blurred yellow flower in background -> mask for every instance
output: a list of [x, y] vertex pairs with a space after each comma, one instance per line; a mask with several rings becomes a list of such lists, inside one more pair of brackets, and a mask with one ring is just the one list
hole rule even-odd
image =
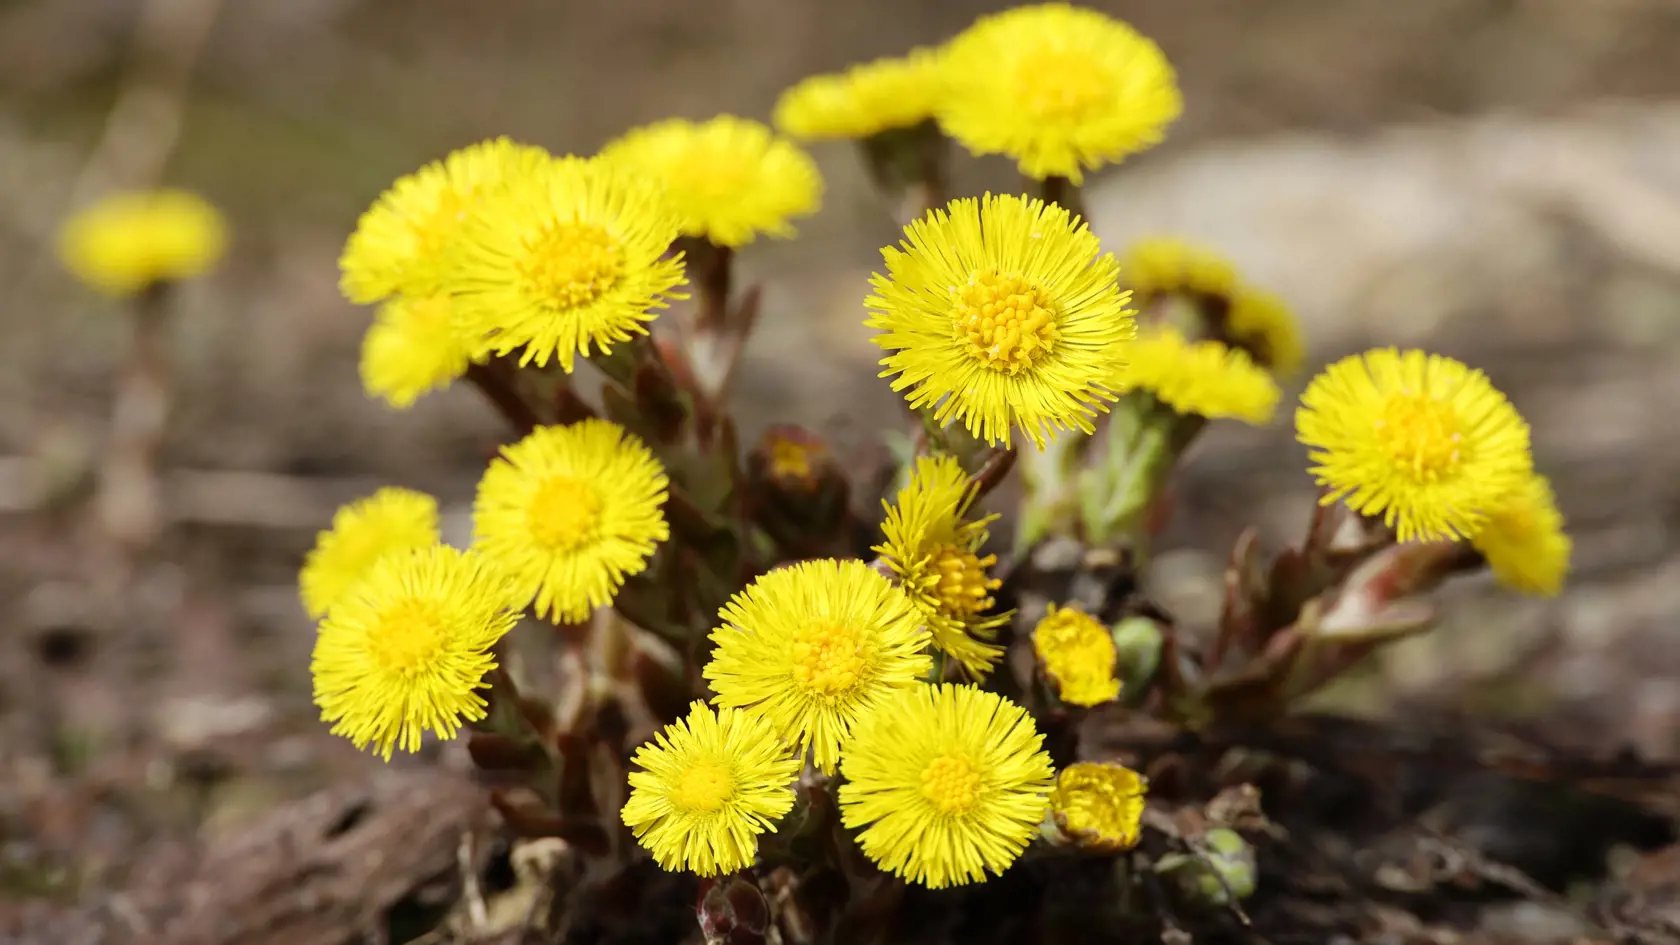
[[399, 487], [384, 487], [368, 497], [343, 506], [335, 513], [330, 530], [320, 532], [312, 550], [306, 556], [298, 579], [304, 608], [311, 618], [318, 619], [369, 573], [377, 562], [388, 555], [431, 546], [439, 541], [438, 508], [432, 496]]
[[932, 118], [941, 90], [941, 62], [937, 51], [917, 48], [904, 56], [884, 58], [852, 66], [839, 73], [815, 75], [802, 80], [782, 93], [774, 109], [774, 124], [784, 133], [799, 139], [863, 139], [879, 133], [917, 125]]
[[658, 180], [665, 187], [665, 198], [679, 218], [682, 234], [706, 239], [719, 246], [738, 247], [753, 242], [760, 233], [775, 237], [793, 236], [792, 218], [813, 214], [820, 206], [824, 183], [811, 156], [761, 123], [725, 114], [700, 123], [675, 118], [636, 128], [606, 145], [599, 154], [602, 160], [614, 162]]
[[1117, 651], [1110, 629], [1093, 617], [1075, 608], [1061, 608], [1051, 605], [1048, 612], [1037, 624], [1032, 633], [1033, 648], [1047, 676], [1063, 701], [1079, 706], [1094, 706], [1117, 698], [1122, 686], [1116, 675]]
[[1226, 320], [1226, 330], [1233, 344], [1249, 352], [1256, 362], [1266, 367], [1279, 377], [1294, 375], [1305, 364], [1306, 352], [1299, 323], [1287, 303], [1274, 293], [1242, 286], [1232, 298]]
[[226, 227], [219, 210], [198, 196], [182, 190], [113, 193], [72, 215], [59, 230], [57, 250], [63, 263], [78, 279], [104, 294], [116, 297], [131, 296], [159, 283], [186, 279], [202, 274], [222, 258], [227, 242]]
[[1001, 153], [1017, 161], [1022, 173], [1037, 180], [1059, 175], [1079, 184], [1085, 173], [1157, 144], [1183, 108], [1173, 69], [1158, 46], [1126, 24], [1101, 13], [1063, 3], [1049, 3], [1016, 8], [982, 17], [947, 44], [944, 55], [945, 85], [938, 111], [938, 122], [950, 137], [975, 154]]
[[1140, 306], [1156, 295], [1179, 293], [1230, 298], [1239, 283], [1237, 268], [1230, 261], [1213, 250], [1180, 238], [1163, 236], [1141, 239], [1131, 244], [1120, 258], [1120, 282], [1133, 290], [1135, 300]]
[[1189, 343], [1180, 332], [1164, 325], [1145, 330], [1129, 347], [1128, 363], [1122, 374], [1123, 386], [1147, 391], [1178, 413], [1209, 418], [1236, 418], [1257, 426], [1270, 422], [1282, 393], [1270, 373], [1254, 364], [1246, 352], [1209, 339]]
[[1493, 507], [1487, 521], [1472, 539], [1473, 546], [1485, 557], [1497, 580], [1513, 590], [1537, 596], [1554, 597], [1561, 589], [1570, 564], [1573, 543], [1567, 534], [1549, 482], [1543, 475], [1530, 474], [1519, 487]]
[[365, 392], [397, 409], [405, 409], [430, 390], [446, 387], [467, 370], [470, 354], [454, 323], [452, 303], [448, 295], [398, 296], [382, 304], [364, 337], [359, 366]]

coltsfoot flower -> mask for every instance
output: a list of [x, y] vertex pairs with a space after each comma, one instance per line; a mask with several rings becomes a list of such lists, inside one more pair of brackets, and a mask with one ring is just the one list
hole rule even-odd
[[695, 701], [688, 715], [656, 734], [654, 743], [641, 746], [631, 760], [642, 769], [629, 774], [630, 795], [622, 810], [621, 818], [663, 869], [688, 870], [704, 877], [733, 872], [750, 866], [756, 858], [758, 837], [792, 809], [795, 798], [792, 786], [802, 763], [790, 755], [766, 719], [755, 713], [728, 708], [714, 711], [703, 702]]
[[843, 825], [861, 831], [857, 839], [861, 850], [883, 869], [933, 889], [976, 882], [1008, 868], [1039, 830], [1047, 811], [1052, 768], [1030, 714], [1002, 696], [970, 686], [919, 684], [896, 692], [858, 722], [844, 756], [839, 800]]
[[907, 226], [901, 248], [882, 249], [888, 275], [874, 275], [868, 326], [884, 331], [873, 339], [885, 352], [882, 377], [897, 375], [892, 388], [906, 391], [911, 408], [932, 407], [938, 423], [957, 418], [974, 435], [991, 444], [1010, 445], [1014, 427], [1041, 447], [1061, 430], [1094, 431], [1093, 417], [1116, 397], [1108, 387], [1126, 361], [1126, 343], [1134, 333], [1128, 293], [1116, 287], [1116, 265], [1086, 226], [1060, 207], [1034, 199], [988, 195], [983, 200], [960, 199]]
[[772, 119], [781, 132], [802, 139], [863, 139], [882, 132], [915, 126], [933, 117], [942, 84], [939, 54], [930, 49], [917, 49], [902, 57], [890, 57], [852, 66], [841, 73], [812, 75], [786, 90], [777, 102]]
[[645, 444], [616, 424], [592, 418], [568, 425], [540, 427], [516, 443], [505, 447], [490, 464], [479, 485], [474, 507], [474, 548], [503, 568], [525, 601], [533, 601], [536, 614], [558, 621], [582, 621], [610, 602], [626, 578], [644, 570], [658, 543], [670, 537], [662, 509], [668, 495], [668, 477]]
[[666, 201], [658, 183], [616, 162], [568, 157], [551, 160], [475, 202], [462, 221], [448, 276], [459, 326], [473, 352], [521, 353], [521, 364], [545, 365], [553, 359], [569, 374], [576, 359], [646, 333], [646, 325], [670, 300], [686, 297], [676, 290], [685, 283], [681, 255], [666, 255], [679, 232], [680, 218]]
[[1280, 377], [1292, 375], [1305, 363], [1306, 353], [1299, 324], [1286, 302], [1274, 293], [1243, 286], [1232, 298], [1226, 321], [1226, 331], [1234, 344], [1250, 352], [1254, 359]]
[[1147, 782], [1142, 776], [1122, 765], [1111, 763], [1075, 763], [1060, 771], [1050, 795], [1052, 813], [1058, 828], [1082, 847], [1097, 852], [1118, 852], [1135, 846], [1139, 838]]
[[1163, 325], [1144, 331], [1130, 347], [1128, 365], [1122, 374], [1124, 387], [1146, 390], [1179, 414], [1197, 415], [1211, 419], [1234, 418], [1259, 426], [1271, 421], [1281, 394], [1271, 374], [1254, 363], [1246, 352], [1212, 340], [1188, 341], [1176, 329]]
[[1119, 260], [1121, 282], [1133, 290], [1135, 300], [1141, 305], [1158, 295], [1175, 294], [1201, 295], [1229, 298], [1236, 292], [1239, 281], [1236, 267], [1226, 258], [1213, 250], [1180, 238], [1163, 236], [1142, 239], [1130, 245]]
[[463, 722], [484, 718], [487, 704], [476, 690], [488, 687], [482, 677], [496, 665], [489, 649], [517, 623], [519, 606], [502, 575], [479, 556], [440, 545], [388, 555], [377, 562], [367, 577], [333, 606], [320, 626], [311, 664], [315, 701], [334, 733], [347, 736], [359, 748], [370, 747], [388, 761], [396, 747], [411, 752], [419, 749], [423, 731], [432, 730], [445, 739], [454, 737]]
[[330, 529], [319, 533], [314, 547], [306, 556], [298, 579], [304, 609], [312, 619], [320, 619], [384, 557], [434, 545], [440, 540], [437, 503], [430, 495], [402, 488], [386, 486], [368, 497], [337, 509]]
[[1531, 595], [1551, 597], [1560, 591], [1570, 563], [1572, 541], [1564, 530], [1564, 523], [1548, 480], [1539, 474], [1530, 474], [1519, 488], [1493, 507], [1487, 521], [1472, 539], [1472, 544], [1485, 557], [1499, 582], [1514, 590]]
[[857, 719], [895, 691], [915, 684], [932, 666], [923, 650], [929, 640], [919, 615], [906, 594], [863, 561], [826, 559], [798, 563], [763, 574], [720, 610], [722, 625], [710, 634], [717, 648], [702, 673], [716, 693], [714, 704], [752, 709], [764, 715], [802, 758], [808, 748], [819, 770], [834, 772], [841, 745]]
[[190, 191], [166, 190], [112, 194], [69, 217], [58, 234], [58, 253], [65, 266], [79, 279], [96, 290], [113, 297], [131, 296], [161, 282], [182, 280], [199, 275], [220, 260], [227, 242], [226, 225], [217, 209]]
[[397, 409], [407, 409], [424, 393], [446, 387], [466, 371], [470, 360], [468, 349], [454, 325], [452, 302], [447, 295], [399, 296], [383, 303], [363, 340], [359, 368], [365, 392]]
[[1456, 539], [1476, 535], [1504, 499], [1517, 491], [1532, 470], [1528, 426], [1515, 409], [1482, 373], [1444, 356], [1385, 348], [1347, 357], [1329, 366], [1308, 385], [1296, 414], [1297, 438], [1308, 447], [1317, 483], [1328, 488], [1323, 504], [1343, 500], [1356, 512], [1381, 518], [1403, 541]]
[[814, 161], [804, 151], [758, 122], [725, 114], [701, 123], [674, 118], [632, 130], [602, 149], [600, 159], [630, 167], [663, 183], [666, 199], [679, 217], [684, 235], [702, 237], [719, 246], [738, 247], [753, 241], [761, 233], [775, 237], [793, 236], [792, 218], [812, 214], [819, 208], [824, 185]]
[[948, 44], [945, 53], [945, 88], [937, 111], [940, 124], [953, 139], [975, 154], [1001, 153], [1017, 161], [1023, 174], [1040, 179], [1058, 175], [1079, 184], [1084, 173], [1157, 144], [1182, 110], [1182, 100], [1171, 65], [1157, 45], [1126, 24], [1098, 12], [1059, 2], [1020, 7], [982, 17]]
[[898, 493], [895, 504], [885, 504], [884, 543], [873, 550], [888, 564], [928, 625], [934, 647], [958, 661], [973, 678], [984, 678], [1003, 653], [1003, 648], [989, 641], [1013, 613], [987, 614], [994, 604], [992, 594], [1002, 583], [989, 574], [997, 556], [979, 554], [989, 536], [985, 526], [996, 516], [964, 521], [975, 494], [970, 478], [953, 456], [919, 457], [908, 484]]
[[1033, 646], [1047, 676], [1056, 687], [1061, 700], [1075, 705], [1094, 706], [1117, 698], [1122, 685], [1116, 674], [1117, 652], [1110, 630], [1095, 618], [1075, 608], [1061, 608], [1051, 605], [1047, 614], [1037, 624], [1032, 634]]
[[516, 143], [504, 137], [482, 142], [455, 151], [398, 180], [362, 215], [340, 258], [341, 291], [352, 303], [369, 304], [400, 294], [421, 297], [437, 294], [444, 287], [452, 242], [466, 216], [480, 198], [512, 181], [533, 174], [551, 159], [542, 148]]

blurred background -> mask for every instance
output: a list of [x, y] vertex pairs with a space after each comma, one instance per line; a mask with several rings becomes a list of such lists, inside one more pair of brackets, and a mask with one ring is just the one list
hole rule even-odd
[[[780, 90], [805, 75], [939, 41], [1002, 3], [973, 0], [493, 0], [0, 0], [0, 901], [19, 891], [71, 898], [157, 835], [227, 824], [379, 765], [326, 733], [309, 702], [310, 630], [293, 587], [298, 561], [338, 504], [388, 482], [428, 490], [459, 511], [503, 429], [470, 388], [450, 389], [398, 414], [361, 395], [355, 357], [370, 314], [338, 296], [336, 257], [357, 216], [393, 179], [459, 146], [501, 133], [562, 152], [588, 153], [635, 123], [729, 112], [765, 120]], [[1557, 601], [1527, 601], [1472, 580], [1452, 587], [1448, 623], [1331, 698], [1343, 710], [1495, 713], [1539, 723], [1555, 741], [1669, 757], [1680, 747], [1680, 431], [1680, 3], [1664, 0], [1105, 0], [1094, 3], [1157, 39], [1179, 71], [1187, 108], [1163, 145], [1093, 179], [1087, 195], [1095, 229], [1116, 251], [1141, 234], [1179, 234], [1210, 243], [1296, 307], [1317, 363], [1377, 343], [1430, 347], [1485, 369], [1534, 425], [1538, 467], [1553, 478], [1577, 548], [1573, 578]], [[171, 343], [177, 404], [160, 460], [172, 528], [136, 580], [140, 602], [111, 621], [91, 606], [101, 566], [79, 508], [128, 339], [123, 313], [72, 282], [52, 255], [53, 232], [68, 210], [112, 187], [162, 182], [200, 191], [228, 214], [234, 242], [223, 266], [182, 291]], [[847, 144], [814, 146], [828, 185], [825, 205], [792, 242], [758, 242], [741, 255], [747, 278], [766, 283], [766, 313], [737, 402], [748, 437], [774, 419], [817, 429], [866, 466], [884, 456], [878, 432], [900, 420], [899, 399], [875, 378], [860, 299], [895, 227]], [[1259, 523], [1272, 547], [1298, 534], [1313, 494], [1285, 412], [1270, 429], [1219, 428], [1190, 460], [1154, 592], [1190, 623], [1211, 621], [1224, 557], [1240, 528]], [[1019, 187], [1005, 161], [961, 159], [958, 191]]]

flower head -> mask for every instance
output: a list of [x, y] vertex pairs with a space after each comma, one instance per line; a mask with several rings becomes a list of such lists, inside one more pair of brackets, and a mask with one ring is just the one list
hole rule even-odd
[[909, 483], [898, 494], [896, 502], [885, 507], [884, 544], [874, 549], [888, 564], [928, 625], [933, 646], [957, 660], [974, 678], [983, 678], [1003, 653], [1003, 648], [988, 641], [1012, 614], [988, 615], [995, 602], [991, 594], [1002, 584], [988, 572], [996, 563], [996, 555], [979, 555], [989, 535], [985, 527], [996, 515], [974, 521], [963, 520], [974, 497], [974, 486], [954, 456], [919, 457]]
[[1116, 675], [1117, 651], [1110, 630], [1095, 618], [1075, 608], [1058, 608], [1051, 604], [1046, 616], [1039, 621], [1032, 634], [1033, 648], [1047, 676], [1057, 688], [1061, 700], [1075, 705], [1094, 706], [1117, 698], [1122, 685]]
[[719, 613], [723, 624], [710, 635], [717, 648], [702, 673], [716, 693], [715, 705], [756, 708], [802, 756], [809, 747], [819, 770], [834, 772], [841, 744], [857, 718], [893, 692], [916, 683], [932, 665], [923, 650], [928, 639], [918, 614], [906, 595], [864, 562], [823, 560], [801, 562], [766, 573], [736, 595]]
[[1305, 360], [1306, 354], [1299, 325], [1287, 304], [1275, 294], [1245, 287], [1240, 289], [1232, 299], [1226, 321], [1226, 330], [1234, 344], [1250, 352], [1256, 361], [1280, 376], [1288, 376], [1298, 371]]
[[340, 258], [341, 290], [350, 301], [366, 305], [398, 294], [428, 296], [438, 292], [448, 274], [448, 257], [452, 242], [469, 210], [486, 194], [534, 173], [551, 159], [545, 150], [499, 138], [464, 147], [399, 179], [362, 215]]
[[360, 361], [360, 371], [365, 392], [400, 410], [411, 406], [418, 397], [434, 389], [446, 387], [467, 370], [470, 357], [465, 344], [453, 324], [453, 304], [447, 295], [399, 296], [383, 303], [364, 338]]
[[1174, 329], [1163, 325], [1144, 332], [1129, 349], [1129, 362], [1122, 375], [1127, 386], [1146, 390], [1178, 413], [1213, 419], [1231, 417], [1256, 425], [1270, 422], [1281, 394], [1271, 374], [1253, 363], [1246, 351], [1211, 340], [1190, 342]]
[[315, 546], [306, 556], [298, 579], [304, 608], [312, 619], [320, 619], [339, 600], [366, 577], [376, 563], [388, 555], [428, 547], [439, 542], [438, 510], [435, 500], [429, 495], [397, 487], [384, 487], [368, 497], [342, 507], [336, 512], [330, 529], [319, 533]]
[[1326, 504], [1342, 499], [1357, 513], [1382, 517], [1402, 541], [1452, 539], [1476, 534], [1500, 502], [1519, 487], [1532, 470], [1528, 426], [1507, 399], [1482, 374], [1453, 359], [1416, 350], [1401, 353], [1391, 348], [1350, 356], [1330, 365], [1308, 385], [1296, 414], [1297, 438], [1309, 447], [1315, 479], [1329, 490], [1322, 500]]
[[658, 183], [615, 162], [569, 157], [552, 160], [480, 199], [467, 214], [458, 235], [450, 277], [458, 324], [473, 348], [505, 354], [522, 349], [521, 363], [545, 365], [553, 358], [570, 374], [576, 358], [647, 332], [645, 325], [671, 299], [685, 297], [674, 290], [685, 284], [681, 257], [666, 255], [679, 230], [679, 219], [664, 200]]
[[941, 86], [939, 57], [933, 50], [917, 49], [903, 57], [884, 58], [850, 67], [842, 73], [817, 75], [806, 78], [781, 94], [774, 111], [774, 124], [783, 132], [800, 139], [863, 139], [882, 132], [914, 126], [933, 117]]
[[1038, 832], [1047, 811], [1052, 766], [1029, 713], [999, 695], [970, 686], [919, 684], [897, 692], [858, 722], [841, 767], [846, 782], [838, 789], [842, 821], [847, 828], [862, 829], [857, 841], [865, 854], [885, 870], [932, 888], [977, 882], [1006, 869]]
[[1173, 70], [1158, 46], [1128, 25], [1098, 12], [1059, 2], [1020, 7], [983, 17], [951, 41], [945, 50], [945, 86], [937, 113], [940, 124], [951, 137], [975, 154], [1002, 153], [1017, 161], [1023, 174], [1040, 179], [1058, 175], [1079, 184], [1085, 170], [1092, 170], [1159, 143], [1167, 125], [1178, 117], [1183, 107]]
[[756, 857], [757, 837], [793, 808], [793, 785], [802, 765], [786, 751], [767, 721], [757, 714], [728, 708], [715, 711], [697, 700], [686, 717], [670, 725], [637, 750], [633, 762], [643, 770], [629, 773], [630, 795], [622, 810], [622, 819], [661, 867], [709, 876], [737, 871], [751, 865]]
[[1159, 295], [1182, 294], [1230, 298], [1237, 290], [1238, 274], [1235, 266], [1226, 258], [1207, 248], [1182, 239], [1170, 237], [1155, 237], [1137, 241], [1130, 246], [1120, 260], [1121, 282], [1132, 288], [1139, 303]]
[[1094, 415], [1116, 396], [1107, 386], [1125, 362], [1125, 343], [1134, 332], [1128, 294], [1117, 287], [1113, 256], [1099, 255], [1099, 240], [1063, 208], [1034, 199], [987, 195], [984, 200], [960, 199], [907, 226], [901, 248], [882, 249], [888, 275], [874, 275], [868, 326], [883, 330], [873, 341], [888, 352], [881, 362], [895, 390], [906, 390], [912, 408], [933, 407], [938, 422], [959, 418], [970, 432], [992, 444], [1010, 444], [1014, 426], [1040, 446], [1064, 428], [1092, 432]]
[[683, 234], [702, 237], [719, 246], [738, 247], [753, 241], [759, 233], [782, 238], [794, 234], [790, 219], [817, 211], [824, 186], [814, 161], [806, 153], [758, 122], [724, 114], [704, 122], [671, 119], [634, 129], [602, 148], [600, 159], [625, 165], [664, 183], [666, 198], [679, 218]]
[[1530, 474], [1518, 488], [1492, 507], [1487, 521], [1472, 539], [1472, 544], [1486, 559], [1498, 580], [1511, 589], [1538, 596], [1555, 596], [1560, 590], [1569, 567], [1572, 546], [1548, 480], [1539, 474]]
[[1050, 795], [1052, 813], [1058, 828], [1086, 849], [1101, 852], [1117, 852], [1134, 847], [1139, 840], [1146, 782], [1142, 776], [1120, 764], [1100, 763], [1076, 763], [1060, 771]]
[[474, 507], [474, 549], [499, 564], [527, 602], [534, 598], [536, 613], [556, 620], [581, 621], [612, 599], [627, 577], [641, 572], [669, 530], [661, 509], [667, 497], [668, 477], [656, 458], [640, 440], [612, 422], [592, 418], [568, 425], [539, 427], [517, 443], [504, 447], [480, 481]]
[[446, 739], [454, 736], [462, 722], [485, 717], [486, 701], [475, 691], [486, 687], [482, 676], [496, 665], [488, 650], [517, 622], [519, 601], [511, 596], [502, 575], [481, 558], [440, 544], [390, 555], [380, 560], [363, 581], [332, 607], [319, 629], [311, 665], [315, 701], [334, 733], [348, 736], [359, 749], [371, 746], [388, 760], [396, 747], [412, 752], [420, 747], [422, 731], [430, 729]]
[[177, 189], [113, 194], [76, 213], [60, 228], [57, 251], [67, 268], [84, 283], [108, 295], [119, 297], [135, 294], [157, 283], [186, 279], [200, 274], [220, 260], [228, 238], [223, 218], [215, 208], [197, 195]]

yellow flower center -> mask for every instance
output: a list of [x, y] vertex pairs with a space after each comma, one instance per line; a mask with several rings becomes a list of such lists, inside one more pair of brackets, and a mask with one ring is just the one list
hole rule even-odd
[[819, 623], [805, 626], [795, 634], [792, 649], [792, 674], [795, 680], [806, 689], [825, 696], [835, 696], [845, 693], [855, 686], [864, 670], [868, 656], [867, 645], [860, 634], [852, 628], [836, 623]]
[[624, 273], [624, 260], [612, 237], [601, 227], [583, 223], [561, 223], [548, 225], [534, 238], [526, 241], [524, 258], [517, 265], [519, 274], [532, 293], [559, 308], [575, 308], [591, 304], [618, 283]]
[[537, 542], [548, 549], [563, 552], [574, 551], [591, 543], [598, 537], [600, 521], [601, 499], [595, 487], [587, 481], [562, 475], [551, 477], [542, 483], [531, 502], [527, 514], [528, 525]]
[[694, 148], [664, 170], [673, 189], [705, 201], [719, 201], [735, 199], [751, 190], [752, 172], [759, 167], [763, 156], [728, 147], [713, 146]]
[[410, 678], [425, 671], [434, 664], [443, 651], [449, 634], [437, 606], [432, 602], [408, 598], [398, 602], [384, 611], [367, 636], [366, 644], [373, 661], [382, 668]]
[[1456, 414], [1450, 402], [1421, 394], [1395, 393], [1387, 397], [1376, 425], [1376, 434], [1382, 447], [1393, 461], [1409, 469], [1418, 480], [1434, 480], [1451, 473], [1460, 461], [1462, 436]]
[[1053, 349], [1059, 337], [1052, 301], [1044, 291], [1024, 279], [989, 271], [976, 274], [967, 285], [958, 290], [953, 314], [955, 326], [971, 357], [993, 370], [1015, 375], [1030, 368]]
[[933, 593], [943, 611], [953, 616], [964, 617], [975, 615], [990, 607], [993, 602], [988, 592], [1001, 586], [1001, 581], [989, 579], [987, 569], [996, 563], [996, 555], [989, 555], [983, 558], [964, 548], [947, 544], [939, 547], [933, 554], [931, 564], [938, 577]]
[[972, 764], [965, 758], [953, 754], [936, 757], [922, 772], [921, 794], [942, 814], [959, 814], [968, 812], [975, 806], [981, 785], [979, 775]]
[[1021, 58], [1012, 87], [1017, 89], [1025, 108], [1040, 121], [1076, 121], [1113, 96], [1116, 83], [1113, 76], [1089, 57], [1042, 45]]
[[713, 762], [701, 762], [693, 765], [681, 774], [681, 779], [670, 794], [670, 803], [681, 811], [701, 813], [717, 812], [730, 800], [734, 793], [735, 781], [730, 769], [725, 765]]

